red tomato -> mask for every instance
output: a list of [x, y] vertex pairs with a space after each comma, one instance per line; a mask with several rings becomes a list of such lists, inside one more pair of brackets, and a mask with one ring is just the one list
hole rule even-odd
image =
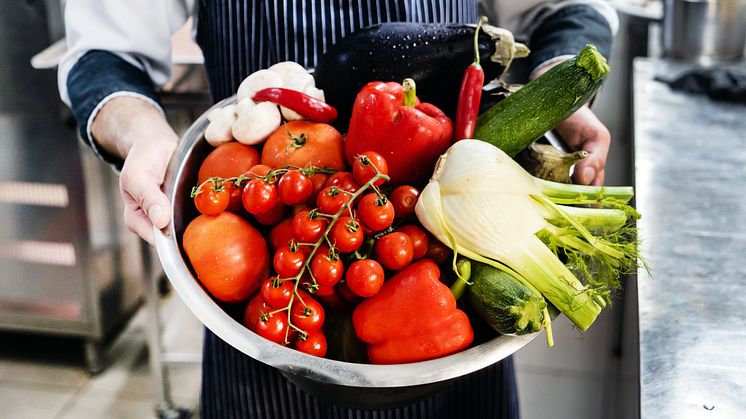
[[359, 303], [363, 299], [361, 297], [351, 291], [346, 281], [337, 284], [335, 288], [337, 292], [345, 302], [355, 304]]
[[237, 212], [241, 211], [243, 209], [242, 200], [242, 196], [243, 188], [234, 186], [234, 182], [226, 182], [224, 185], [225, 189], [227, 190], [230, 197], [229, 204], [227, 208], [228, 211]]
[[318, 285], [313, 295], [320, 299], [322, 298], [326, 298], [331, 297], [336, 294], [335, 293], [335, 288], [332, 286], [326, 286]]
[[365, 298], [370, 297], [379, 292], [384, 282], [384, 271], [382, 266], [374, 260], [370, 259], [364, 259], [353, 262], [349, 267], [345, 276], [346, 284], [350, 291], [356, 295]]
[[257, 177], [262, 177], [267, 176], [268, 173], [272, 170], [269, 166], [262, 164], [258, 164], [252, 167], [251, 167], [248, 173], [248, 177], [249, 179], [253, 179]]
[[254, 214], [254, 217], [260, 224], [270, 226], [276, 225], [278, 223], [284, 218], [287, 206], [282, 203], [278, 201], [276, 205], [272, 209], [267, 212], [258, 214]]
[[[319, 301], [322, 302], [325, 308], [330, 308], [336, 310], [343, 310], [350, 307], [350, 301], [342, 297], [340, 291], [340, 286], [345, 282], [340, 282], [334, 287], [334, 293], [328, 296], [322, 296], [316, 295]], [[358, 297], [350, 292], [353, 297], [358, 298]]]
[[197, 209], [201, 214], [208, 215], [216, 215], [221, 213], [227, 209], [230, 201], [230, 196], [228, 192], [225, 188], [221, 188], [219, 191], [215, 191], [214, 185], [210, 182], [201, 186], [200, 191], [194, 196], [194, 202]]
[[295, 205], [303, 203], [309, 199], [313, 192], [313, 184], [310, 179], [298, 170], [291, 170], [282, 175], [278, 183], [278, 187], [279, 197], [282, 202], [288, 205]]
[[385, 197], [379, 198], [376, 193], [369, 193], [364, 196], [357, 206], [358, 214], [360, 221], [369, 229], [373, 231], [379, 231], [388, 228], [394, 222], [394, 207]]
[[278, 277], [273, 277], [263, 281], [260, 291], [260, 295], [267, 305], [275, 309], [285, 308], [289, 305], [294, 292], [295, 282], [288, 280], [281, 281]]
[[342, 279], [344, 271], [344, 265], [341, 259], [337, 258], [331, 258], [328, 253], [317, 253], [314, 257], [311, 262], [310, 268], [314, 278], [319, 286], [333, 287], [333, 286]]
[[290, 249], [289, 245], [286, 245], [279, 248], [276, 252], [274, 256], [273, 262], [276, 273], [282, 278], [288, 278], [295, 277], [301, 270], [306, 260], [306, 256], [305, 253], [299, 250], [294, 251]]
[[333, 245], [342, 253], [350, 253], [356, 251], [363, 244], [364, 238], [364, 234], [360, 224], [349, 217], [344, 216], [339, 218], [331, 229], [329, 234], [329, 238]]
[[286, 337], [288, 334], [288, 320], [286, 311], [282, 311], [268, 316], [266, 319], [259, 319], [256, 324], [256, 333], [266, 339], [284, 346]]
[[[378, 169], [378, 173], [385, 175], [388, 175], [388, 166], [383, 156], [376, 152], [372, 151], [363, 152], [360, 157], [355, 156], [355, 160], [352, 166], [352, 172], [356, 182], [360, 185], [364, 185], [377, 174], [376, 169]], [[379, 179], [373, 183], [378, 187], [386, 181], [383, 179]]]
[[216, 177], [227, 178], [236, 177], [245, 173], [251, 168], [259, 163], [259, 154], [255, 148], [238, 142], [232, 141], [219, 146], [209, 153], [200, 166], [198, 174], [198, 183], [200, 184], [212, 177]]
[[274, 208], [278, 203], [278, 196], [276, 186], [260, 178], [256, 178], [248, 182], [245, 187], [242, 196], [243, 207], [250, 213], [255, 215], [268, 212]]
[[326, 168], [338, 170], [344, 170], [346, 163], [344, 155], [343, 137], [335, 128], [327, 124], [305, 121], [291, 121], [279, 127], [265, 142], [262, 150], [261, 163], [276, 169], [289, 166], [306, 167], [310, 165], [321, 168]]
[[404, 219], [414, 214], [415, 207], [420, 193], [418, 189], [412, 186], [402, 185], [393, 190], [389, 198], [394, 208], [396, 217], [398, 219]]
[[430, 237], [428, 249], [426, 255], [426, 257], [433, 260], [437, 264], [441, 264], [447, 260], [451, 255], [451, 249], [444, 244], [433, 237]]
[[273, 310], [263, 299], [260, 294], [256, 294], [250, 301], [245, 309], [243, 321], [244, 326], [253, 331], [256, 332], [256, 325], [260, 318], [261, 314], [267, 314]]
[[428, 233], [421, 227], [414, 225], [405, 225], [398, 228], [397, 231], [407, 234], [411, 240], [413, 245], [413, 256], [414, 260], [420, 259], [426, 255], [429, 247], [430, 242]]
[[207, 216], [201, 215], [191, 221], [184, 231], [183, 240], [183, 247], [200, 281], [214, 297], [223, 302], [242, 302], [258, 290], [261, 283], [269, 274], [269, 256], [264, 238], [251, 224], [238, 215], [228, 212], [224, 212], [216, 216]]
[[325, 356], [327, 349], [327, 342], [323, 333], [319, 332], [313, 332], [304, 337], [300, 337], [295, 343], [295, 349], [310, 355], [321, 357]]
[[313, 187], [313, 191], [311, 196], [309, 199], [310, 204], [315, 206], [317, 197], [319, 193], [326, 185], [329, 175], [322, 173], [314, 173], [309, 179], [311, 180]]
[[300, 243], [316, 243], [322, 236], [328, 225], [328, 220], [322, 217], [310, 218], [310, 211], [305, 210], [298, 213], [292, 218], [292, 232], [296, 241]]
[[322, 189], [317, 198], [317, 205], [320, 212], [329, 215], [336, 215], [350, 199], [350, 195], [341, 190], [339, 187], [329, 186]]
[[335, 186], [345, 191], [352, 193], [356, 192], [360, 187], [356, 180], [351, 172], [336, 172], [327, 179], [326, 186]]
[[392, 270], [400, 270], [409, 265], [413, 260], [413, 247], [412, 242], [407, 234], [399, 232], [394, 232], [380, 238], [375, 245], [375, 251], [376, 259], [386, 268]]
[[294, 237], [292, 225], [292, 218], [288, 218], [273, 227], [272, 228], [269, 233], [269, 240], [272, 250], [276, 250], [283, 246], [288, 244]]
[[320, 330], [325, 319], [325, 315], [324, 310], [320, 303], [307, 293], [303, 292], [300, 294], [301, 298], [296, 298], [290, 311], [291, 315], [291, 323], [306, 332], [310, 332]]

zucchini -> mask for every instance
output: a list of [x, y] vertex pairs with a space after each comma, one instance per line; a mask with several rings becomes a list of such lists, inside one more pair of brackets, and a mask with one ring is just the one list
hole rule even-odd
[[[337, 127], [344, 132], [348, 123], [357, 93], [370, 81], [395, 81], [400, 83], [406, 78], [412, 78], [416, 81], [418, 98], [422, 101], [432, 103], [449, 115], [455, 114], [460, 85], [465, 69], [474, 61], [474, 33], [476, 25], [458, 24], [394, 22], [379, 24], [354, 32], [338, 41], [321, 56], [314, 71], [316, 86], [324, 91], [326, 101], [334, 106], [338, 112]], [[515, 42], [511, 32], [485, 24], [479, 35], [480, 60], [485, 72], [485, 81], [497, 78], [510, 64], [513, 58], [525, 57], [529, 52], [525, 45]]]
[[521, 335], [540, 331], [544, 323], [544, 314], [548, 304], [539, 293], [530, 289], [509, 274], [488, 265], [471, 260], [471, 285], [468, 289], [467, 299], [470, 304], [480, 316], [495, 330], [500, 333]]
[[587, 45], [576, 57], [559, 64], [492, 107], [478, 118], [474, 138], [487, 142], [501, 149], [513, 158], [546, 132], [551, 130], [590, 100], [594, 96], [610, 69], [604, 58], [593, 45]]

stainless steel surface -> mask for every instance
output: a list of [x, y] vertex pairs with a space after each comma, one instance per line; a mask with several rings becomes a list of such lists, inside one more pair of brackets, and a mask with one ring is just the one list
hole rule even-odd
[[664, 54], [668, 57], [679, 58], [706, 63], [739, 59], [743, 57], [746, 40], [746, 0], [664, 0], [663, 34], [663, 46]]
[[652, 80], [656, 74], [668, 75], [686, 69], [682, 64], [638, 58], [634, 65], [634, 118], [637, 206], [643, 216], [639, 224], [643, 255], [650, 264], [652, 277], [642, 270], [638, 277], [640, 338], [641, 418], [742, 418], [746, 409], [746, 275], [746, 197], [746, 111], [743, 106], [713, 102], [703, 96], [673, 92], [665, 85]]
[[[312, 356], [267, 341], [247, 329], [228, 315], [213, 300], [194, 277], [178, 243], [187, 224], [195, 215], [189, 200], [189, 191], [196, 181], [197, 168], [211, 147], [204, 141], [202, 134], [208, 123], [205, 114], [197, 120], [183, 137], [170, 164], [164, 185], [165, 192], [175, 207], [167, 235], [155, 230], [156, 248], [163, 267], [174, 288], [197, 318], [219, 337], [247, 355], [282, 370], [312, 391], [317, 392], [332, 388], [334, 392], [355, 391], [368, 397], [394, 398], [415, 387], [459, 377], [492, 364], [510, 355], [535, 338], [536, 334], [524, 336], [501, 336], [465, 351], [443, 358], [417, 363], [397, 365], [375, 365], [346, 363]], [[235, 99], [229, 98], [214, 106], [224, 106]]]

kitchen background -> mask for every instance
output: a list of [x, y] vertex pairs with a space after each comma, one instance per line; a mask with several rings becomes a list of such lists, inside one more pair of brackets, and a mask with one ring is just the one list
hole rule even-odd
[[[79, 142], [71, 115], [58, 98], [55, 65], [64, 43], [58, 42], [64, 34], [59, 0], [0, 1], [0, 412], [6, 418], [106, 418], [197, 417], [202, 326], [174, 294], [163, 277], [153, 252], [122, 227], [116, 175]], [[639, 418], [640, 377], [637, 279], [633, 276], [624, 280], [624, 291], [586, 334], [578, 331], [563, 317], [555, 321], [555, 348], [547, 348], [543, 339], [537, 339], [515, 355], [523, 418]], [[633, 183], [633, 58], [662, 56], [662, 4], [658, 1], [614, 1], [621, 23], [610, 61], [613, 71], [593, 107], [612, 133], [613, 141], [607, 169], [607, 185]], [[172, 124], [181, 132], [209, 105], [198, 49], [190, 44], [187, 30], [174, 37], [176, 72], [164, 95], [164, 104]]]

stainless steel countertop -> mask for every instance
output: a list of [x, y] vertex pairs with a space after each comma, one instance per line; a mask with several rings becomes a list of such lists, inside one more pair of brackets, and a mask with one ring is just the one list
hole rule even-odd
[[643, 255], [649, 262], [652, 277], [641, 271], [638, 280], [639, 301], [641, 418], [746, 418], [746, 106], [714, 102], [703, 96], [675, 92], [652, 78], [656, 75], [669, 76], [685, 69], [683, 65], [665, 61], [637, 58], [634, 64], [634, 121], [637, 206], [643, 216], [639, 224]]

